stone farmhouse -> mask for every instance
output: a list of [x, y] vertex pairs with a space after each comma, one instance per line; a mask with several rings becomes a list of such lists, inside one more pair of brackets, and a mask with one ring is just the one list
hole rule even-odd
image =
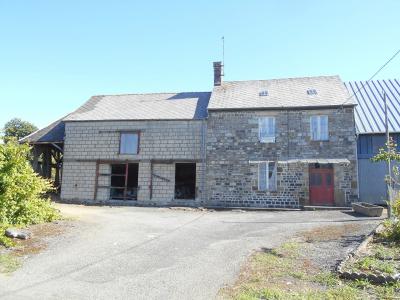
[[237, 81], [223, 81], [222, 63], [216, 62], [214, 66], [214, 87], [212, 92], [165, 93], [94, 96], [75, 111], [58, 121], [22, 139], [32, 144], [34, 155], [33, 164], [36, 170], [45, 177], [51, 177], [60, 188], [62, 202], [149, 205], [221, 206], [226, 207], [299, 207], [307, 205], [345, 206], [358, 199], [357, 176], [357, 153], [354, 114], [355, 103], [349, 100], [350, 95], [338, 76], [329, 76], [265, 80]]

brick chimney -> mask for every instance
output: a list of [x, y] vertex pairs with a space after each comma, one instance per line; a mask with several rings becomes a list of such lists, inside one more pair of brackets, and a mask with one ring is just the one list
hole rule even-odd
[[223, 66], [221, 62], [215, 62], [213, 63], [214, 71], [214, 86], [220, 86], [222, 82], [223, 70]]

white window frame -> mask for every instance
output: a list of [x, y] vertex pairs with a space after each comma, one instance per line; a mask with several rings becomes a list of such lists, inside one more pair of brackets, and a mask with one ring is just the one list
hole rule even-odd
[[[139, 154], [140, 133], [139, 131], [123, 131], [125, 132], [120, 132], [119, 149], [119, 154], [124, 155], [135, 155]], [[129, 152], [124, 150], [123, 144], [124, 139], [123, 138], [124, 135], [136, 135], [137, 139], [136, 147], [136, 151]]]
[[[275, 117], [269, 117], [271, 116], [267, 117], [260, 117], [258, 120], [258, 131], [259, 141], [262, 143], [275, 143], [276, 137], [276, 122]], [[262, 134], [264, 124], [268, 124], [269, 127], [269, 120], [272, 120], [273, 128], [273, 134], [268, 135], [268, 127], [267, 128], [267, 134], [266, 136]]]
[[[311, 140], [316, 141], [328, 141], [329, 139], [329, 119], [327, 115], [315, 115], [310, 117], [310, 132]], [[321, 129], [322, 127], [322, 122], [323, 118], [326, 118], [326, 135], [327, 136], [323, 137]], [[317, 120], [316, 123], [317, 128], [316, 129], [316, 136], [314, 139], [313, 128], [313, 119], [315, 118]]]
[[[258, 164], [257, 182], [258, 184], [258, 191], [276, 191], [277, 189], [277, 162], [275, 161], [259, 161]], [[265, 189], [261, 187], [260, 174], [261, 167], [262, 163], [266, 165], [265, 172], [265, 176], [266, 180], [265, 185]], [[274, 162], [274, 170], [271, 172], [275, 172], [275, 177], [273, 174], [272, 177], [274, 181], [273, 186], [271, 189], [270, 182], [269, 174], [270, 164]]]

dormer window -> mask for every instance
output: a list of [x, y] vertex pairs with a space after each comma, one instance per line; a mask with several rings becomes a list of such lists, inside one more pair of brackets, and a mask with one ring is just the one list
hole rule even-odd
[[317, 93], [316, 89], [308, 89], [307, 92], [308, 95], [317, 95]]
[[259, 96], [268, 96], [268, 91], [266, 90], [261, 91], [259, 92]]

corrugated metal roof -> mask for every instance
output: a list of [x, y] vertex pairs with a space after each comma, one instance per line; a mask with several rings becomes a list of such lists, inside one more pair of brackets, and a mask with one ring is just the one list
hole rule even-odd
[[351, 96], [359, 90], [360, 90], [354, 97], [358, 105], [355, 108], [355, 120], [357, 132], [361, 134], [376, 133], [385, 133], [385, 121], [383, 95], [383, 91], [385, 90], [388, 107], [389, 132], [400, 132], [400, 81], [396, 79], [391, 80], [372, 80], [368, 82], [364, 81], [354, 81], [346, 82], [345, 85]]
[[286, 107], [322, 107], [341, 106], [345, 101], [347, 106], [356, 105], [351, 101], [346, 101], [350, 96], [339, 76], [320, 76], [318, 77], [288, 78], [284, 79], [261, 80], [239, 81], [230, 81], [222, 82], [221, 86], [214, 87], [208, 108], [209, 110], [240, 109], [257, 109], [261, 108], [270, 109]]

